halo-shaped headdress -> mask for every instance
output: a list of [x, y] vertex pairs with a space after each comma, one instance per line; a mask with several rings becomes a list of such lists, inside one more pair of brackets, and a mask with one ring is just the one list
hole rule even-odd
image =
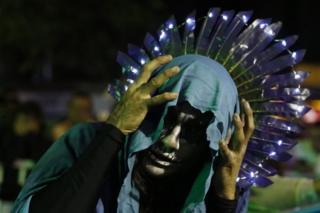
[[[128, 44], [128, 55], [119, 51], [117, 61], [122, 67], [124, 81], [117, 81], [108, 87], [110, 94], [118, 101], [128, 87], [137, 77], [143, 65], [155, 57], [166, 54], [177, 56], [187, 54], [199, 54], [212, 58], [224, 66], [236, 84], [240, 98], [245, 98], [250, 104], [253, 110], [256, 124], [255, 130], [249, 142], [237, 181], [240, 187], [255, 185], [264, 187], [272, 183], [267, 177], [278, 173], [275, 169], [268, 164], [268, 160], [285, 161], [292, 157], [286, 152], [296, 144], [294, 137], [302, 131], [295, 122], [296, 118], [302, 117], [309, 109], [304, 102], [309, 95], [309, 91], [299, 86], [309, 74], [303, 71], [296, 71], [293, 66], [301, 61], [305, 53], [305, 50], [292, 51], [288, 49], [297, 41], [297, 36], [291, 36], [281, 39], [275, 39], [282, 26], [281, 22], [271, 23], [271, 19], [256, 19], [250, 25], [248, 22], [252, 15], [252, 11], [242, 11], [236, 14], [234, 10], [222, 11], [218, 8], [211, 8], [205, 17], [196, 20], [194, 12], [187, 16], [184, 23], [178, 26], [173, 16], [169, 19], [158, 29], [157, 38], [148, 33], [145, 38], [143, 48]], [[202, 22], [201, 28], [196, 32], [196, 24]], [[181, 38], [179, 31], [183, 31], [184, 27], [184, 31]]]

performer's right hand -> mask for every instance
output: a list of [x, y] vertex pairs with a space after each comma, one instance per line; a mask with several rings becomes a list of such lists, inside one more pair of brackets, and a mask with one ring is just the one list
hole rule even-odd
[[180, 69], [176, 66], [169, 69], [161, 73], [150, 80], [153, 71], [162, 65], [166, 64], [172, 60], [172, 56], [168, 55], [164, 56], [160, 56], [146, 64], [144, 66], [140, 75], [134, 83], [130, 85], [130, 86], [124, 95], [121, 99], [116, 105], [112, 111], [106, 122], [113, 125], [126, 135], [133, 132], [137, 129], [144, 119], [147, 113], [150, 106], [157, 105], [177, 98], [178, 94], [170, 92], [163, 93], [152, 97], [152, 93], [171, 77], [179, 73]]

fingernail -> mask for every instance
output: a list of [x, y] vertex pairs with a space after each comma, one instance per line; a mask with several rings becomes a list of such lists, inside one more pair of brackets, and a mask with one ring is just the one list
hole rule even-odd
[[239, 116], [236, 112], [234, 115], [234, 119], [237, 120], [239, 119]]
[[166, 55], [166, 57], [168, 60], [172, 60], [173, 56], [172, 58], [172, 55]]
[[245, 104], [247, 108], [250, 108], [250, 106], [249, 102], [246, 101]]
[[175, 98], [177, 98], [179, 94], [180, 93], [172, 93], [172, 97]]
[[176, 66], [172, 68], [174, 70], [172, 71], [179, 72], [180, 70], [181, 69], [177, 66]]

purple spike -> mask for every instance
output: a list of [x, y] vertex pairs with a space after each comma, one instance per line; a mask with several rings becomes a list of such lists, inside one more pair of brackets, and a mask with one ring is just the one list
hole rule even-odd
[[298, 87], [309, 75], [309, 73], [304, 71], [295, 71], [287, 73], [278, 75], [269, 75], [264, 78], [261, 83], [262, 86], [266, 88], [274, 87], [275, 86], [280, 87], [278, 86], [285, 87]]
[[255, 171], [246, 170], [246, 169], [242, 167], [240, 171], [240, 176], [237, 178], [238, 182], [238, 186], [246, 187], [250, 187], [252, 185], [258, 186], [265, 187], [273, 183], [272, 182], [272, 181], [265, 177], [259, 174]]
[[248, 151], [248, 150], [247, 148], [244, 159], [247, 159], [253, 162], [259, 163], [263, 163], [266, 159], [264, 156], [258, 155], [254, 155]]
[[252, 140], [257, 141], [261, 141], [261, 143], [269, 143], [284, 147], [283, 149], [286, 150], [288, 150], [295, 146], [297, 143], [296, 141], [290, 138], [284, 136], [283, 133], [281, 134], [270, 131], [263, 127], [258, 125], [255, 130], [253, 135], [251, 138]]
[[278, 173], [277, 169], [272, 166], [266, 161], [262, 162], [259, 164], [258, 165], [260, 168], [261, 164], [263, 168], [267, 171], [268, 171], [268, 176], [272, 176], [277, 174]]
[[189, 15], [188, 15], [185, 22], [185, 26], [183, 38], [184, 50], [184, 54], [190, 53], [194, 53], [194, 43], [195, 37], [194, 32], [196, 25], [195, 15], [195, 11], [194, 11]]
[[257, 75], [263, 75], [275, 73], [280, 71], [287, 67], [290, 67], [296, 64], [300, 63], [303, 58], [305, 54], [305, 50], [299, 50], [289, 54], [279, 57], [265, 64], [266, 65], [258, 66], [255, 67], [251, 70]]
[[[253, 11], [240, 11], [240, 12], [236, 14], [235, 18], [233, 19], [231, 23], [226, 30], [226, 33], [224, 33], [228, 36], [224, 36], [230, 41], [234, 39], [236, 35], [238, 35], [238, 34], [251, 18], [253, 13]], [[232, 35], [234, 36], [231, 36]]]
[[149, 33], [147, 33], [144, 40], [144, 45], [148, 51], [152, 56], [153, 58], [157, 57], [161, 55], [163, 55], [163, 53], [162, 53], [160, 45], [153, 36]]
[[169, 47], [170, 39], [171, 35], [170, 37], [168, 30], [165, 28], [167, 27], [161, 26], [159, 30], [158, 31], [158, 40], [161, 48], [163, 52], [163, 54], [168, 54], [170, 50]]
[[262, 29], [263, 29], [268, 26], [271, 22], [271, 19], [257, 19], [251, 23], [249, 27], [248, 27], [240, 34], [238, 38], [235, 42], [237, 44], [241, 42], [244, 39], [250, 35], [259, 28]]
[[283, 74], [274, 74], [263, 76], [262, 75], [258, 76], [253, 76], [249, 81], [246, 79], [243, 80], [243, 77], [239, 78], [239, 77], [245, 73], [242, 73], [233, 79], [237, 82], [238, 82], [238, 87], [239, 91], [244, 91], [244, 92], [248, 89], [242, 88], [246, 85], [251, 84], [250, 86], [253, 87], [257, 87], [266, 88], [268, 89], [276, 86], [277, 88], [292, 87], [300, 87], [300, 86], [303, 82], [309, 75], [309, 73], [304, 71], [291, 71]]
[[256, 179], [255, 177], [254, 184], [252, 185], [262, 187], [266, 187], [274, 183], [269, 179], [265, 177], [261, 176], [258, 176]]
[[308, 89], [302, 88], [278, 88], [274, 89], [264, 89], [263, 97], [275, 100], [283, 100], [288, 102], [291, 101], [305, 101], [310, 95], [310, 93]]
[[[273, 114], [282, 116], [287, 117], [291, 117], [300, 118], [307, 112], [308, 112], [310, 108], [303, 103], [295, 102], [285, 103], [287, 102], [268, 102], [262, 104], [262, 109], [264, 109], [263, 113], [264, 112], [273, 113]], [[261, 111], [255, 111], [258, 113]]]
[[302, 131], [300, 126], [289, 121], [284, 120], [269, 116], [262, 116], [259, 120], [258, 124], [256, 125], [261, 126], [265, 126], [270, 128], [277, 129], [281, 132], [284, 132], [296, 134], [300, 134], [301, 132]]
[[230, 49], [232, 44], [236, 37], [242, 29], [250, 19], [253, 13], [252, 11], [242, 11], [238, 13], [232, 21], [231, 23], [226, 30], [224, 34], [221, 38], [223, 41], [223, 43], [217, 54], [218, 55], [214, 57], [219, 60], [219, 56], [223, 58], [226, 56], [227, 52], [229, 52]]
[[273, 143], [266, 143], [264, 144], [260, 142], [262, 141], [254, 140], [252, 139], [248, 145], [248, 149], [250, 152], [254, 151], [268, 153], [272, 153], [272, 152], [276, 153], [286, 151], [288, 151], [283, 149], [284, 148], [283, 146], [279, 146]]
[[243, 173], [242, 176], [238, 176], [240, 177], [238, 180], [237, 185], [241, 188], [246, 189], [251, 187], [254, 183], [247, 179], [247, 178]]
[[204, 54], [206, 51], [207, 53], [207, 48], [210, 42], [209, 39], [210, 34], [212, 31], [216, 22], [217, 22], [218, 18], [220, 14], [220, 8], [211, 8], [208, 12], [207, 16], [202, 25], [202, 27], [198, 36], [195, 52], [195, 53]]
[[214, 29], [214, 33], [210, 38], [210, 42], [206, 55], [210, 56], [214, 56], [217, 52], [221, 45], [223, 41], [223, 36], [226, 29], [229, 24], [232, 20], [235, 12], [234, 10], [229, 10], [231, 11], [223, 11], [220, 16], [220, 18], [218, 22], [215, 31]]
[[[246, 61], [243, 62], [242, 67], [245, 67], [246, 70], [249, 70], [256, 66], [261, 66], [259, 65], [263, 64], [277, 56], [282, 52], [290, 47], [294, 44], [298, 37], [298, 36], [293, 35], [295, 36], [291, 36], [284, 39], [278, 40], [278, 42], [273, 45], [257, 55], [255, 54], [254, 53], [253, 57], [249, 57]], [[235, 80], [247, 72], [242, 72], [235, 76], [234, 77]]]
[[141, 70], [141, 66], [134, 61], [134, 60], [124, 53], [119, 51], [117, 57], [117, 63], [118, 63], [122, 66], [123, 70], [123, 74], [128, 78], [134, 80], [136, 79], [139, 74], [140, 70]]
[[286, 146], [281, 146], [275, 143], [268, 143], [270, 142], [264, 143], [266, 142], [262, 140], [250, 139], [250, 143], [248, 145], [248, 149], [252, 150], [256, 150], [261, 151], [268, 152], [268, 153], [272, 151], [277, 152], [279, 152], [288, 151], [290, 147]]
[[244, 166], [248, 166], [244, 164], [243, 164], [241, 168], [241, 170], [245, 175], [248, 179], [253, 179], [259, 175], [259, 172], [255, 170], [250, 170], [250, 168]]
[[257, 155], [263, 157], [261, 158], [272, 159], [278, 161], [284, 162], [285, 161], [289, 160], [292, 156], [288, 153], [285, 152], [277, 153], [276, 150], [270, 150], [264, 151], [266, 150], [255, 149], [248, 147], [247, 150], [249, 152], [253, 155]]
[[252, 185], [261, 187], [265, 187], [271, 185], [273, 182], [267, 178], [261, 175], [256, 175], [258, 174], [252, 175], [252, 172], [246, 170], [241, 168], [239, 175], [237, 179], [237, 183], [238, 187], [245, 189], [251, 187]]
[[272, 59], [278, 55], [285, 50], [286, 50], [292, 46], [296, 41], [298, 38], [298, 36], [294, 35], [284, 39], [278, 40], [278, 42], [273, 45], [260, 54], [258, 56], [256, 60], [259, 61], [268, 61]]
[[[269, 154], [270, 158], [277, 161], [284, 162], [285, 162], [291, 159], [292, 157], [292, 155], [286, 152], [281, 152], [283, 153], [277, 153], [274, 155], [272, 155], [272, 153]], [[270, 156], [271, 155], [273, 156]]]
[[164, 26], [161, 27], [158, 31], [159, 41], [161, 48], [164, 52], [165, 54], [169, 53], [173, 56], [178, 56], [182, 54], [182, 45], [180, 35], [178, 29], [176, 29], [177, 27], [175, 18], [172, 16], [171, 18], [166, 21]]
[[265, 176], [272, 176], [276, 174], [276, 170], [273, 168], [269, 166], [268, 167], [264, 167], [264, 164], [252, 161], [250, 159], [246, 158], [245, 158], [242, 164], [242, 167], [246, 168], [251, 171], [257, 171], [258, 173], [259, 174]]
[[142, 66], [150, 60], [144, 49], [142, 49], [137, 46], [132, 44], [128, 44], [128, 54], [136, 61]]
[[228, 71], [232, 73], [236, 66], [232, 65], [241, 62], [242, 67], [248, 67], [249, 62], [251, 65], [252, 61], [251, 58], [253, 57], [261, 51], [266, 47], [272, 42], [274, 38], [280, 30], [282, 25], [281, 22], [279, 22], [270, 25], [262, 29], [259, 27], [250, 34], [239, 43], [234, 45], [233, 48], [234, 48], [232, 60], [229, 61], [229, 65], [225, 67], [232, 69]]

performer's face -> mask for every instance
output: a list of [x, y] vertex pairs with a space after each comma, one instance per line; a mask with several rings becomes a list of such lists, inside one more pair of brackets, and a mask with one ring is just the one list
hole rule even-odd
[[138, 155], [138, 161], [143, 170], [149, 175], [156, 178], [177, 176], [186, 175], [199, 170], [205, 161], [209, 159], [210, 155], [209, 147], [206, 141], [206, 129], [213, 116], [211, 112], [203, 113], [192, 107], [187, 102], [182, 105], [168, 108], [168, 112], [164, 121], [164, 128], [158, 141], [149, 148]]

